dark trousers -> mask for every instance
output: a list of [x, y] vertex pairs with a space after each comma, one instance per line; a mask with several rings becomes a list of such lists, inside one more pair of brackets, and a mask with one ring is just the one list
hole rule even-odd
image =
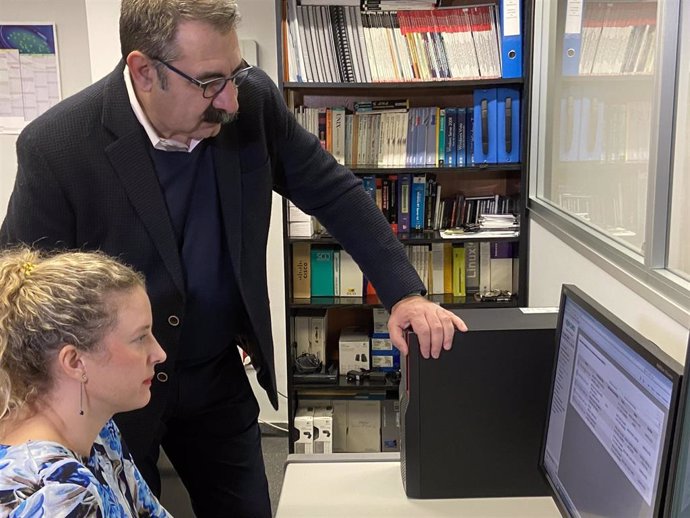
[[271, 518], [271, 508], [261, 446], [261, 436], [257, 420], [259, 408], [235, 348], [231, 348], [218, 357], [199, 365], [180, 367], [170, 381], [174, 385], [164, 418], [159, 424], [158, 438], [147, 452], [132, 452], [137, 466], [154, 493], [160, 497], [161, 481], [157, 468], [160, 444], [162, 446], [190, 495], [193, 509], [198, 518]]

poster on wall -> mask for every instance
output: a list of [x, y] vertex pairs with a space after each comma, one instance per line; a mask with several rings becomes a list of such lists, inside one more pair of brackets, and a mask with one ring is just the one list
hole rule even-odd
[[0, 134], [18, 134], [26, 124], [40, 115], [58, 102], [61, 98], [57, 49], [54, 24], [0, 23]]

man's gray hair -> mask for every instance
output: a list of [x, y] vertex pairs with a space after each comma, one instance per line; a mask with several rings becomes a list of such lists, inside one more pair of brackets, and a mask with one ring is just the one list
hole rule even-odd
[[236, 1], [232, 0], [122, 0], [120, 18], [120, 34], [121, 52], [124, 60], [133, 51], [137, 50], [152, 58], [168, 61], [174, 60], [178, 51], [175, 45], [178, 25], [182, 21], [201, 21], [209, 24], [224, 35], [236, 27], [239, 17]]

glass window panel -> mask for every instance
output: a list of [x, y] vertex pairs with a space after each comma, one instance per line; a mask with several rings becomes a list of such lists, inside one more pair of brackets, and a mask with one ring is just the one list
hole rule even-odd
[[549, 48], [545, 127], [553, 129], [539, 142], [544, 156], [538, 196], [636, 252], [642, 253], [645, 236], [650, 143], [654, 131], [650, 122], [656, 70], [657, 37], [657, 1], [600, 2], [576, 0], [558, 0], [556, 13], [551, 16], [551, 34], [556, 34], [556, 41]]
[[676, 108], [671, 208], [667, 269], [690, 281], [690, 5], [681, 4], [682, 24], [680, 30], [680, 39], [681, 44], [678, 62], [678, 91]]

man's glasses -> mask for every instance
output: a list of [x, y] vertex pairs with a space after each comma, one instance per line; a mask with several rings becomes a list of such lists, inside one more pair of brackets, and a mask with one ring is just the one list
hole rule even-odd
[[253, 66], [248, 64], [243, 58], [240, 68], [227, 77], [216, 78], [205, 81], [200, 81], [186, 74], [172, 65], [158, 58], [153, 58], [157, 61], [169, 69], [187, 80], [202, 90], [203, 97], [210, 99], [215, 97], [223, 91], [229, 81], [237, 88], [244, 82]]

